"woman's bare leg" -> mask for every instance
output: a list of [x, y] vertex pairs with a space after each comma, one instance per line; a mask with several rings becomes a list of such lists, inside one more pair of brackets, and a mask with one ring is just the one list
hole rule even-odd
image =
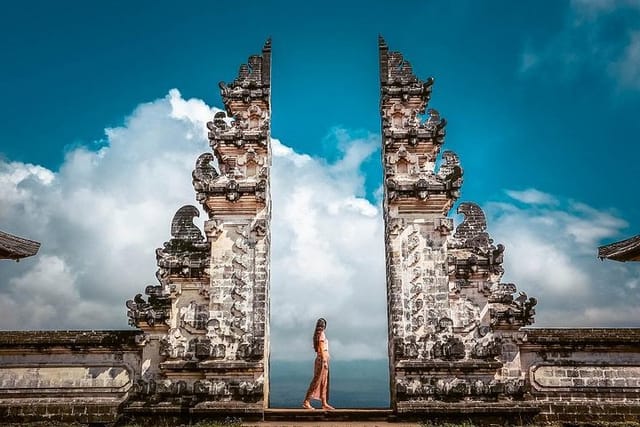
[[328, 391], [328, 382], [326, 378], [325, 381], [323, 385], [323, 389], [321, 395], [321, 397], [322, 409], [327, 410], [334, 410], [335, 408], [330, 405], [329, 405], [327, 397]]

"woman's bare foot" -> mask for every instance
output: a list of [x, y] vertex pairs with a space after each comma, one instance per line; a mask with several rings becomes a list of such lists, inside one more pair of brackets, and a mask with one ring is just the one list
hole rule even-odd
[[322, 409], [327, 410], [332, 410], [336, 409], [327, 403], [326, 403], [322, 405]]
[[311, 405], [309, 401], [305, 401], [302, 403], [302, 407], [309, 410], [314, 410], [316, 409], [312, 406]]

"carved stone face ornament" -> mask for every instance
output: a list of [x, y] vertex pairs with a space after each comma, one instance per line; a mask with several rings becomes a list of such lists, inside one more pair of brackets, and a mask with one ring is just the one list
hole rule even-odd
[[416, 182], [415, 187], [415, 188], [418, 198], [422, 199], [423, 200], [427, 199], [429, 194], [428, 187], [428, 182], [424, 179], [420, 179]]
[[225, 190], [225, 195], [226, 199], [232, 202], [236, 201], [238, 200], [240, 196], [239, 189], [239, 184], [234, 180], [230, 180], [227, 184]]

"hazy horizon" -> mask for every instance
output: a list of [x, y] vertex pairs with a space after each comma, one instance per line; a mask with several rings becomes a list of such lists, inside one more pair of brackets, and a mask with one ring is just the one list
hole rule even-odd
[[[329, 401], [335, 408], [386, 408], [390, 407], [389, 372], [388, 359], [377, 360], [331, 360], [330, 365], [330, 382]], [[269, 408], [300, 408], [306, 392], [313, 375], [313, 359], [298, 361], [270, 360], [270, 367]]]

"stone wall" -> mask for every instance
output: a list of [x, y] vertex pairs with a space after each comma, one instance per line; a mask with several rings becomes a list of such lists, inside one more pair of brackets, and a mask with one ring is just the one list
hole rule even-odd
[[4, 422], [17, 421], [21, 422], [46, 420], [91, 423], [108, 423], [116, 420], [130, 397], [134, 394], [143, 368], [141, 361], [141, 347], [136, 343], [142, 334], [137, 331], [30, 331], [26, 332], [0, 332], [0, 419]]
[[527, 378], [529, 399], [536, 402], [540, 412], [536, 418], [540, 422], [590, 422], [597, 420], [613, 422], [640, 421], [640, 329], [524, 329], [525, 339], [520, 345], [520, 361]]

